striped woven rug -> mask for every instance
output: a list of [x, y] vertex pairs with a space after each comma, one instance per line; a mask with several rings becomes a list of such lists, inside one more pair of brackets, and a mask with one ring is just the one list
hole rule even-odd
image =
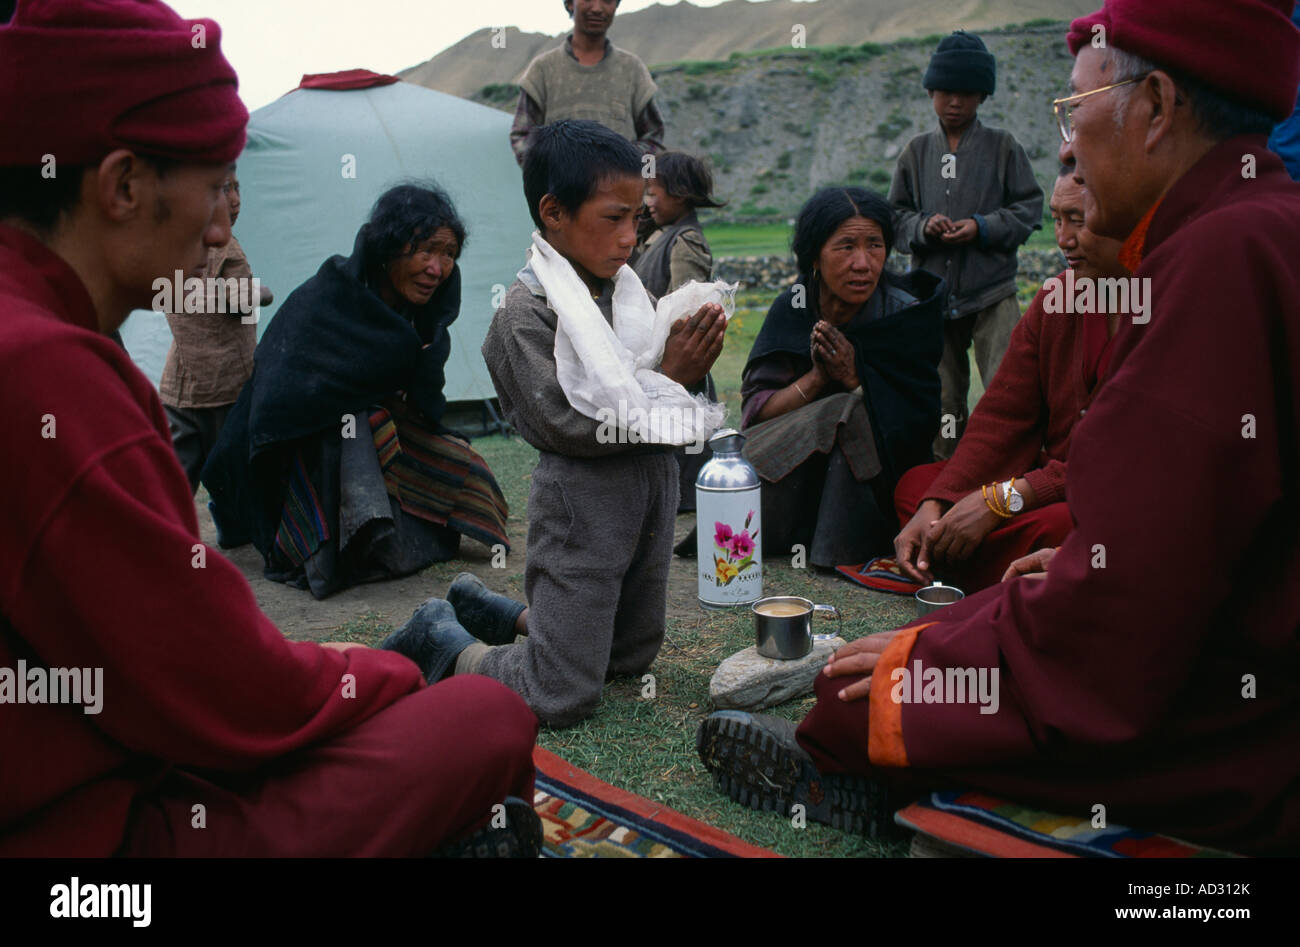
[[749, 844], [725, 832], [681, 814], [665, 806], [607, 784], [539, 746], [533, 751], [536, 770], [535, 809], [542, 821], [545, 836], [543, 855], [554, 858], [699, 858], [722, 857], [779, 857], [776, 853]]
[[1087, 816], [1050, 813], [975, 791], [934, 792], [896, 812], [895, 821], [918, 832], [919, 847], [914, 841], [913, 855], [981, 855], [1006, 858], [1026, 857], [1041, 858], [1095, 857], [1100, 858], [1183, 858], [1232, 857], [1229, 853], [1155, 833], [1113, 824], [1097, 829]]

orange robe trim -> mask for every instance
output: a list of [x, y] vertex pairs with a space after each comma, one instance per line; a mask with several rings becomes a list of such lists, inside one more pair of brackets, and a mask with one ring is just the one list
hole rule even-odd
[[1147, 233], [1153, 219], [1162, 202], [1163, 198], [1155, 203], [1139, 221], [1134, 230], [1122, 245], [1118, 257], [1121, 264], [1131, 272], [1136, 271], [1140, 265], [1145, 252], [1145, 245]]
[[869, 701], [868, 753], [872, 763], [879, 766], [902, 767], [909, 766], [903, 738], [901, 712], [902, 704], [891, 699], [894, 682], [891, 678], [895, 669], [905, 667], [919, 633], [937, 621], [900, 629], [881, 655], [873, 672]]

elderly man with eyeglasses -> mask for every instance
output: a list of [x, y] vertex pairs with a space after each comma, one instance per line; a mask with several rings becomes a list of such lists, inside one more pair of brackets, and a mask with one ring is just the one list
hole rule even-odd
[[[1086, 194], [1086, 227], [1095, 233], [1125, 241], [1120, 260], [1151, 289], [1149, 322], [1121, 322], [1107, 379], [1072, 433], [1065, 494], [1076, 525], [1036, 582], [1016, 577], [901, 629], [859, 639], [836, 653], [817, 682], [818, 703], [800, 726], [727, 711], [705, 720], [698, 737], [701, 756], [731, 796], [775, 808], [803, 802], [806, 815], [860, 830], [887, 824], [885, 785], [909, 790], [970, 787], [1086, 819], [1104, 805], [1106, 820], [1251, 854], [1282, 854], [1300, 851], [1300, 486], [1300, 269], [1295, 253], [1300, 191], [1265, 142], [1274, 121], [1290, 112], [1300, 80], [1300, 33], [1290, 22], [1293, 0], [1108, 0], [1102, 10], [1071, 24], [1072, 95], [1057, 103], [1063, 134], [1062, 162], [1073, 161]], [[997, 704], [962, 700], [950, 690], [900, 687], [900, 672], [944, 679], [969, 668], [996, 673]]]

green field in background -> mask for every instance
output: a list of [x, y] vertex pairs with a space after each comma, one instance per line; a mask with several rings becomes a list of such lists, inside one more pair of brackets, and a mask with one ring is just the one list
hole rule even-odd
[[[784, 255], [790, 253], [790, 240], [793, 228], [785, 223], [744, 224], [719, 222], [715, 224], [705, 223], [703, 227], [705, 236], [715, 260], [726, 257]], [[1040, 229], [1033, 232], [1026, 243], [1026, 248], [1038, 250], [1050, 250], [1056, 247], [1054, 235], [1049, 221]]]
[[789, 253], [792, 227], [784, 223], [754, 224], [706, 223], [703, 229], [714, 259], [726, 257], [784, 255]]

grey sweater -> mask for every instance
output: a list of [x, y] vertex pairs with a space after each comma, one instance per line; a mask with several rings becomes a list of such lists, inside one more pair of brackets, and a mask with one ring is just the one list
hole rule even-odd
[[[889, 197], [894, 209], [895, 245], [903, 252], [911, 252], [914, 266], [946, 279], [948, 286], [947, 318], [956, 318], [973, 314], [1015, 293], [1016, 251], [1041, 224], [1043, 197], [1023, 148], [1009, 132], [984, 126], [976, 119], [962, 136], [952, 161], [943, 161], [949, 150], [946, 134], [941, 127], [913, 138], [899, 156]], [[979, 226], [979, 236], [973, 242], [952, 247], [924, 234], [925, 221], [938, 212], [955, 221], [973, 217]]]

